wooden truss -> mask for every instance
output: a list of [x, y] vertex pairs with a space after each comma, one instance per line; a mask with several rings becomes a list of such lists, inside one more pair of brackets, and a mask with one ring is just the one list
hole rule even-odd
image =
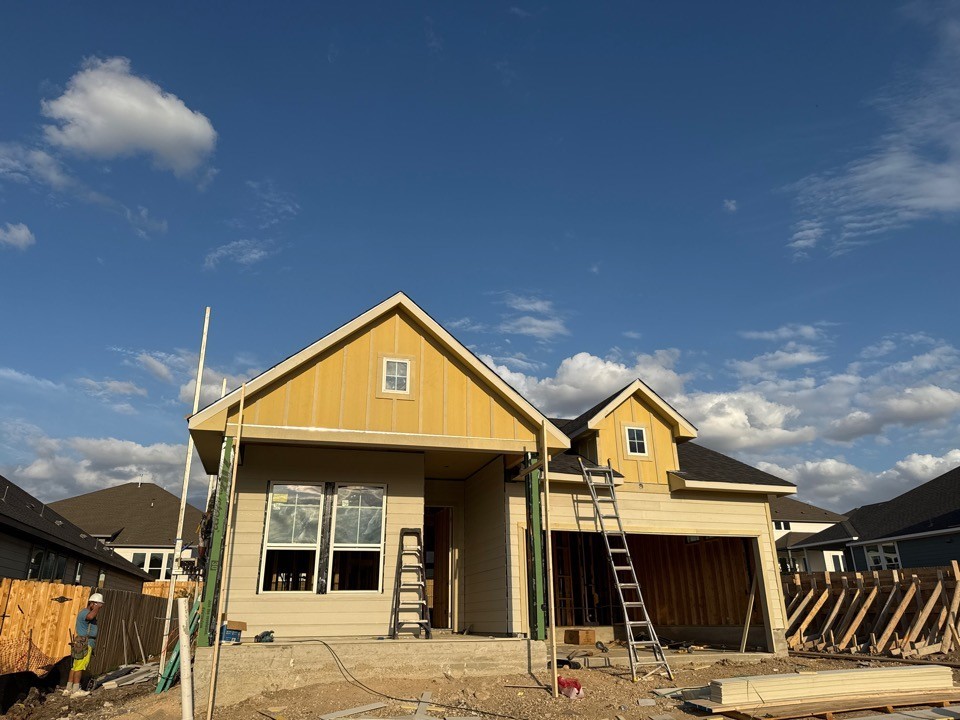
[[838, 573], [834, 572], [801, 573], [782, 575], [787, 615], [786, 637], [789, 649], [833, 653], [858, 653], [910, 658], [960, 649], [960, 624], [957, 619], [960, 608], [960, 567], [955, 560], [951, 565], [942, 567]]

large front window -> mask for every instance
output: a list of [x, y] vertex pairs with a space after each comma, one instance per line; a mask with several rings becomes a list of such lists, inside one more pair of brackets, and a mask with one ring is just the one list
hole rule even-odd
[[269, 501], [261, 589], [265, 591], [295, 591], [314, 592], [316, 588], [316, 575], [319, 557], [320, 532], [323, 504], [323, 485], [297, 485], [276, 483], [272, 485]]
[[337, 502], [334, 517], [334, 528], [331, 558], [330, 587], [331, 591], [376, 591], [381, 589], [383, 532], [384, 488], [380, 487], [350, 485], [337, 487]]

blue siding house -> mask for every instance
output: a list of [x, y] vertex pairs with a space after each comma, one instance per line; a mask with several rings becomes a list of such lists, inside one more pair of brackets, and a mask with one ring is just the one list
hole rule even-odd
[[940, 566], [960, 559], [960, 468], [956, 468], [890, 500], [860, 507], [845, 513], [847, 519], [797, 543], [792, 549], [842, 550], [849, 567], [855, 571]]

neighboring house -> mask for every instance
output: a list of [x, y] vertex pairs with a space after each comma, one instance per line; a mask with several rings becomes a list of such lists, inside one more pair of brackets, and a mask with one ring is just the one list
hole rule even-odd
[[[94, 536], [155, 579], [169, 579], [174, 569], [174, 554], [180, 499], [156, 484], [147, 482], [131, 482], [53, 502], [50, 506]], [[185, 513], [183, 531], [184, 558], [192, 557], [191, 551], [196, 545], [202, 512], [188, 503]], [[179, 562], [176, 567], [177, 574], [182, 574]]]
[[580, 475], [578, 454], [587, 463], [611, 460], [618, 473], [620, 510], [650, 612], [664, 635], [739, 642], [752, 582], [757, 584], [753, 643], [783, 653], [785, 614], [767, 497], [795, 492], [794, 485], [690, 442], [698, 431], [639, 379], [561, 428], [553, 423], [405, 295], [398, 293], [189, 418], [189, 428], [206, 471], [229, 483], [229, 470], [220, 467], [223, 442], [242, 431], [225, 613], [247, 624], [250, 634], [273, 629], [277, 637], [382, 636], [390, 632], [400, 530], [423, 529], [433, 626], [496, 635], [542, 637], [541, 607], [529, 601], [544, 581], [529, 547], [536, 547], [526, 481], [515, 481], [528, 453], [548, 452], [558, 624], [619, 624], [591, 502]]
[[144, 582], [151, 580], [148, 576], [98, 540], [4, 477], [0, 476], [0, 577], [45, 580], [136, 592], [140, 592]]
[[960, 559], [960, 468], [956, 468], [888, 501], [859, 507], [847, 513], [845, 521], [812, 536], [794, 546], [794, 550], [810, 550], [843, 552], [848, 569], [863, 570], [941, 566]]
[[776, 497], [770, 500], [770, 506], [779, 563], [782, 573], [831, 570], [839, 572], [846, 569], [842, 550], [820, 549], [794, 550], [795, 546], [817, 533], [831, 527], [844, 520], [845, 516], [800, 501], [791, 497]]

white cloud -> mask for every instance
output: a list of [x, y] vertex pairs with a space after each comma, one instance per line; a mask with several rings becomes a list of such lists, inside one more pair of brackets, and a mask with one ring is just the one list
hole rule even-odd
[[147, 397], [147, 391], [143, 388], [130, 381], [120, 381], [111, 379], [107, 379], [99, 381], [88, 378], [79, 378], [77, 382], [85, 391], [94, 396], [102, 397], [105, 396], [136, 396]]
[[18, 143], [0, 143], [0, 180], [41, 187], [49, 191], [55, 196], [63, 194], [76, 198], [86, 203], [101, 207], [125, 219], [141, 237], [166, 232], [167, 222], [153, 218], [147, 209], [141, 206], [135, 210], [112, 198], [89, 187], [75, 178], [58, 159], [45, 150], [27, 147]]
[[8, 367], [0, 367], [0, 383], [4, 382], [18, 385], [26, 388], [45, 391], [52, 390], [64, 390], [63, 385], [54, 382], [46, 379], [37, 377]]
[[811, 341], [823, 338], [823, 330], [815, 325], [803, 324], [786, 324], [772, 330], [756, 331], [741, 331], [737, 334], [746, 339], [777, 341], [802, 340]]
[[870, 472], [844, 460], [833, 458], [804, 461], [786, 465], [760, 461], [756, 465], [761, 469], [798, 484], [798, 494], [806, 500], [845, 512], [862, 505], [891, 499], [960, 465], [960, 449], [952, 449], [940, 456], [913, 453], [898, 461], [889, 469], [879, 472]]
[[787, 246], [800, 254], [806, 254], [829, 236], [831, 253], [838, 254], [872, 241], [879, 235], [931, 218], [955, 218], [960, 212], [960, 88], [956, 81], [960, 67], [960, 21], [954, 5], [935, 20], [937, 43], [932, 44], [931, 59], [923, 70], [890, 89], [873, 104], [887, 118], [887, 129], [866, 151], [846, 164], [823, 173], [808, 176], [793, 186], [799, 208], [805, 216]]
[[174, 382], [173, 374], [170, 368], [159, 358], [144, 352], [137, 355], [135, 359], [145, 370], [156, 378], [163, 381], [170, 382]]
[[278, 252], [271, 241], [264, 241], [248, 239], [234, 241], [217, 247], [207, 254], [204, 261], [204, 268], [208, 270], [216, 269], [223, 262], [231, 262], [243, 266], [250, 266], [266, 259]]
[[508, 293], [504, 296], [503, 301], [507, 306], [516, 311], [530, 313], [551, 314], [555, 312], [554, 305], [552, 301], [534, 296], [520, 296]]
[[171, 170], [178, 176], [183, 176], [197, 169], [213, 151], [218, 136], [208, 118], [199, 112], [191, 110], [177, 96], [165, 91], [155, 83], [133, 73], [128, 58], [116, 57], [106, 59], [90, 58], [68, 82], [66, 90], [60, 97], [42, 102], [42, 113], [56, 123], [44, 127], [45, 137], [52, 145], [93, 157], [104, 159], [135, 155], [148, 155], [158, 167]]
[[[240, 374], [230, 373], [208, 366], [204, 368], [200, 402], [200, 409], [221, 398], [222, 380], [227, 379], [227, 392], [232, 391], [255, 375], [259, 374], [258, 370], [252, 369]], [[195, 390], [195, 378], [192, 378], [180, 385], [179, 394], [179, 400], [188, 405], [192, 406]]]
[[843, 417], [833, 420], [824, 432], [826, 437], [841, 441], [849, 441], [863, 436], [876, 434], [890, 425], [913, 425], [948, 419], [960, 410], [960, 392], [934, 385], [926, 385], [898, 390], [883, 388], [864, 400], [864, 407], [855, 409]]
[[528, 315], [525, 315], [505, 320], [498, 326], [501, 333], [524, 335], [541, 340], [550, 340], [558, 336], [570, 334], [563, 320], [557, 317], [540, 318]]
[[602, 358], [583, 352], [562, 360], [554, 376], [541, 378], [516, 371], [488, 356], [481, 356], [496, 372], [547, 415], [573, 417], [579, 414], [606, 396], [620, 389], [639, 377], [657, 392], [667, 398], [679, 395], [687, 378], [674, 370], [679, 357], [679, 350], [661, 350], [652, 355], [640, 354], [635, 356], [632, 365]]
[[642, 334], [638, 331], [632, 330], [627, 330], [622, 332], [623, 336], [629, 339], [638, 340], [642, 338]]
[[729, 366], [740, 375], [746, 377], [757, 377], [777, 371], [821, 362], [826, 360], [828, 356], [808, 346], [789, 343], [785, 348], [757, 356], [749, 360], [740, 360], [730, 361]]
[[32, 231], [25, 224], [21, 223], [15, 224], [7, 223], [5, 228], [0, 227], [0, 246], [9, 246], [21, 250], [25, 250], [35, 243], [35, 237]]
[[680, 412], [698, 427], [700, 440], [710, 447], [725, 452], [766, 449], [809, 442], [816, 438], [816, 428], [799, 422], [801, 414], [797, 408], [769, 400], [758, 392], [739, 391], [712, 393], [702, 392], [692, 393], [676, 400]]
[[723, 208], [726, 212], [731, 213], [737, 212], [738, 208], [738, 204], [737, 200], [733, 199], [724, 199], [722, 203]]
[[864, 348], [860, 353], [860, 357], [866, 359], [875, 359], [888, 355], [897, 348], [897, 344], [891, 339], [887, 338]]
[[260, 230], [267, 229], [295, 216], [299, 213], [300, 207], [294, 195], [278, 188], [275, 182], [270, 178], [259, 181], [248, 180], [246, 185], [254, 194], [258, 201], [257, 215]]

